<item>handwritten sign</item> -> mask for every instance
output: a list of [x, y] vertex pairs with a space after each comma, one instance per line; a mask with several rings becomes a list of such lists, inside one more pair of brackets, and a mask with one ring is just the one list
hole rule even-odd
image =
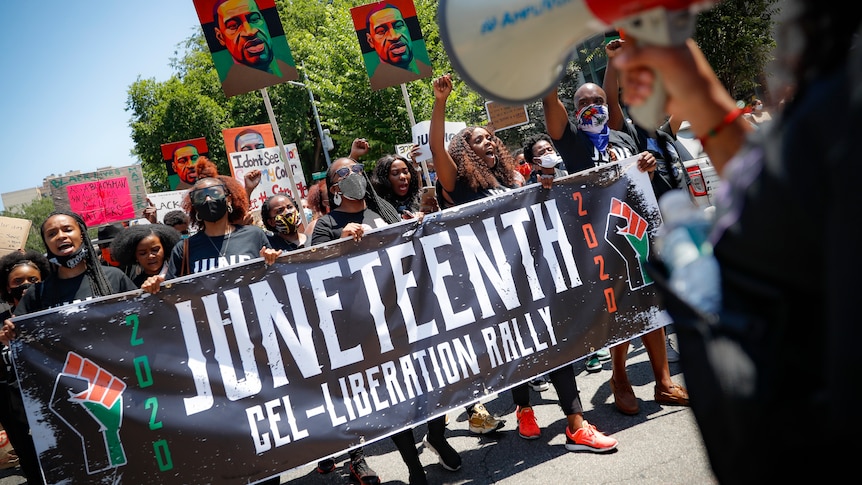
[[259, 212], [263, 202], [269, 197], [273, 195], [292, 191], [290, 187], [290, 176], [287, 171], [286, 166], [290, 167], [299, 197], [304, 198], [307, 194], [308, 188], [296, 146], [296, 144], [288, 144], [284, 146], [288, 159], [287, 164], [283, 163], [279, 154], [279, 147], [273, 147], [232, 153], [228, 156], [232, 175], [244, 185], [244, 177], [250, 171], [256, 169], [261, 171], [261, 182], [250, 195], [251, 202], [250, 207], [251, 212]]
[[0, 216], [0, 256], [4, 255], [17, 250], [23, 249], [26, 243], [30, 228], [32, 224], [30, 220], [18, 218]]
[[94, 172], [56, 177], [48, 179], [52, 200], [56, 209], [73, 211], [81, 215], [87, 225], [93, 227], [143, 217], [143, 211], [146, 207], [147, 192], [140, 164], [125, 167], [104, 169]]
[[[429, 141], [430, 120], [426, 120], [418, 123], [412, 127], [412, 136], [414, 144], [420, 145], [420, 149], [416, 161], [421, 162], [432, 159], [430, 150]], [[459, 132], [468, 126], [463, 122], [447, 122], [445, 124], [445, 139], [444, 144], [448, 148], [449, 141]]]
[[485, 102], [486, 111], [489, 122], [494, 128], [497, 131], [522, 125], [529, 123], [529, 118], [525, 105], [517, 106], [511, 106], [491, 101]]
[[148, 194], [148, 197], [155, 206], [157, 211], [156, 216], [158, 222], [163, 222], [165, 215], [172, 210], [183, 210], [181, 205], [184, 198], [188, 191], [188, 189], [179, 190], [153, 193]]

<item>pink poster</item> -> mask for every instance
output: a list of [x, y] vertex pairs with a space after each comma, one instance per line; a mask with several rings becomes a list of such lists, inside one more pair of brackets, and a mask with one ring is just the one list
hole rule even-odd
[[66, 187], [71, 210], [81, 215], [88, 227], [93, 227], [117, 221], [122, 221], [135, 218], [135, 211], [128, 179], [123, 177], [100, 180], [71, 185]]

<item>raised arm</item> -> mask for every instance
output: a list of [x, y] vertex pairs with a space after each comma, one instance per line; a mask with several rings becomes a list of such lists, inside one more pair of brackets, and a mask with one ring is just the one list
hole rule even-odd
[[619, 90], [618, 72], [612, 61], [613, 58], [625, 42], [621, 39], [616, 39], [611, 41], [605, 46], [605, 50], [608, 60], [602, 87], [606, 93], [607, 97], [607, 104], [609, 108], [609, 117], [607, 126], [611, 129], [616, 130], [622, 130], [625, 122], [625, 119], [620, 100]]
[[429, 132], [429, 145], [437, 176], [437, 182], [448, 192], [453, 192], [457, 178], [457, 165], [446, 150], [445, 141], [445, 111], [447, 99], [452, 90], [452, 81], [450, 75], [446, 74], [434, 80], [433, 85], [435, 100], [433, 107]]
[[546, 129], [548, 133], [553, 140], [557, 140], [561, 139], [566, 129], [568, 129], [569, 120], [567, 110], [558, 96], [557, 88], [555, 87], [552, 91], [542, 98], [542, 102], [545, 118]]

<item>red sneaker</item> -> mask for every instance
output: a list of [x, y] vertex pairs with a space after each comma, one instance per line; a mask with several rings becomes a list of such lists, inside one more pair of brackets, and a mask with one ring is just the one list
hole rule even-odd
[[521, 408], [519, 406], [516, 410], [516, 414], [518, 423], [518, 428], [519, 434], [522, 438], [530, 440], [539, 438], [541, 434], [541, 431], [536, 421], [533, 409], [530, 407]]
[[569, 429], [566, 425], [566, 433], [567, 441], [565, 446], [568, 451], [588, 451], [598, 453], [607, 452], [616, 449], [618, 443], [616, 439], [606, 436], [597, 430], [596, 427], [590, 424], [585, 420], [582, 427], [573, 433]]

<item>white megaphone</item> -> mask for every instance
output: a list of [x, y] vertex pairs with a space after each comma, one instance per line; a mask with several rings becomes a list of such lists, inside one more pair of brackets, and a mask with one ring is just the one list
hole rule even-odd
[[[439, 0], [438, 19], [441, 38], [453, 67], [467, 84], [487, 98], [504, 104], [517, 105], [533, 102], [550, 92], [564, 76], [567, 64], [576, 56], [576, 46], [593, 35], [617, 28], [627, 41], [656, 45], [679, 45], [693, 34], [696, 14], [712, 6], [717, 0]], [[644, 127], [658, 127], [666, 117], [664, 106], [666, 99], [661, 83], [657, 81], [654, 93], [644, 105], [628, 108], [636, 123]]]

